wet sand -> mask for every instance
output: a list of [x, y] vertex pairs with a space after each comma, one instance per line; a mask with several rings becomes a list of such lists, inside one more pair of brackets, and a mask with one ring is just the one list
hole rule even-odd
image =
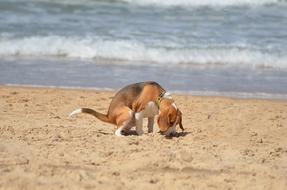
[[70, 112], [79, 107], [90, 107], [105, 113], [115, 92], [110, 92], [87, 90], [73, 90], [50, 88], [32, 88], [0, 86], [0, 189], [162, 189], [166, 190], [179, 189], [287, 189], [287, 101], [283, 101], [234, 99], [221, 97], [206, 97], [177, 95], [173, 96], [183, 113], [183, 124], [186, 130], [182, 134], [179, 128], [177, 137], [167, 138], [157, 133], [157, 125], [154, 133], [148, 135], [146, 127], [144, 136], [131, 135], [124, 137], [117, 137], [113, 134], [114, 126], [103, 123], [92, 116], [81, 114], [71, 118], [67, 118]]

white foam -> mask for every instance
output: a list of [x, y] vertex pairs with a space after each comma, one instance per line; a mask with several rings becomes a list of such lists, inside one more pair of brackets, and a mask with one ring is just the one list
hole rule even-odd
[[122, 0], [122, 1], [138, 5], [148, 6], [152, 5], [161, 6], [180, 6], [184, 7], [189, 6], [187, 7], [207, 6], [234, 6], [253, 5], [264, 5], [278, 3], [283, 1], [275, 0], [166, 0], [162, 1], [156, 0]]
[[176, 46], [172, 48], [166, 48], [160, 47], [156, 48], [152, 47], [146, 47], [145, 45], [135, 41], [129, 40], [106, 41], [101, 39], [88, 37], [85, 38], [75, 37], [49, 36], [43, 37], [38, 36], [34, 37], [29, 37], [21, 39], [0, 38], [0, 57], [13, 57], [17, 56], [22, 57], [57, 57], [66, 58], [87, 59], [92, 60], [103, 59], [110, 60], [110, 62], [122, 64], [150, 64], [168, 66], [168, 65], [188, 67], [194, 65], [213, 65], [222, 66], [259, 67], [266, 67], [283, 69], [287, 69], [287, 54], [264, 53], [260, 51], [250, 49], [247, 47], [242, 48], [230, 47], [223, 47], [219, 48], [213, 47], [186, 49], [176, 48]]

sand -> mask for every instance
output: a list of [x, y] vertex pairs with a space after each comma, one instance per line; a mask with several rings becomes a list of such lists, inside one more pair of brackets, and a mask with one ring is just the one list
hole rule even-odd
[[81, 114], [71, 119], [66, 116], [77, 107], [90, 107], [105, 113], [113, 96], [114, 92], [44, 88], [32, 88], [0, 86], [0, 189], [126, 189], [161, 189], [165, 190], [188, 189], [287, 189], [287, 101], [253, 100], [247, 100], [218, 97], [206, 97], [177, 95], [173, 96], [183, 113], [183, 124], [186, 129], [184, 133], [179, 133], [177, 137], [167, 138], [159, 134], [157, 126], [155, 132], [147, 135], [147, 127], [143, 136], [132, 135], [124, 137], [117, 137], [113, 134], [114, 126], [103, 123], [89, 115]]

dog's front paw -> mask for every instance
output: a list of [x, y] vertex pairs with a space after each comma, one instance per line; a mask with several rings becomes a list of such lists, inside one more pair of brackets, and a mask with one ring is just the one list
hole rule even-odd
[[139, 136], [143, 135], [144, 131], [142, 129], [140, 130], [136, 130], [136, 131], [138, 135]]

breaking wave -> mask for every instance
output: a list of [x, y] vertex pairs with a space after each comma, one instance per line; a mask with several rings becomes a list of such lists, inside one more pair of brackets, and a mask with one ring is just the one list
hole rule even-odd
[[176, 66], [180, 65], [186, 67], [196, 65], [207, 65], [230, 66], [259, 67], [282, 68], [287, 69], [287, 55], [283, 54], [265, 53], [258, 50], [254, 50], [246, 48], [228, 47], [184, 48], [174, 47], [147, 47], [143, 44], [136, 41], [126, 40], [110, 41], [94, 38], [87, 37], [85, 38], [75, 37], [49, 36], [43, 37], [39, 36], [37, 37], [28, 37], [20, 39], [14, 39], [8, 38], [4, 39], [0, 39], [0, 57], [54, 57], [79, 59], [96, 60], [109, 60], [113, 63], [126, 64], [152, 64], [156, 66], [167, 66], [171, 65]]

